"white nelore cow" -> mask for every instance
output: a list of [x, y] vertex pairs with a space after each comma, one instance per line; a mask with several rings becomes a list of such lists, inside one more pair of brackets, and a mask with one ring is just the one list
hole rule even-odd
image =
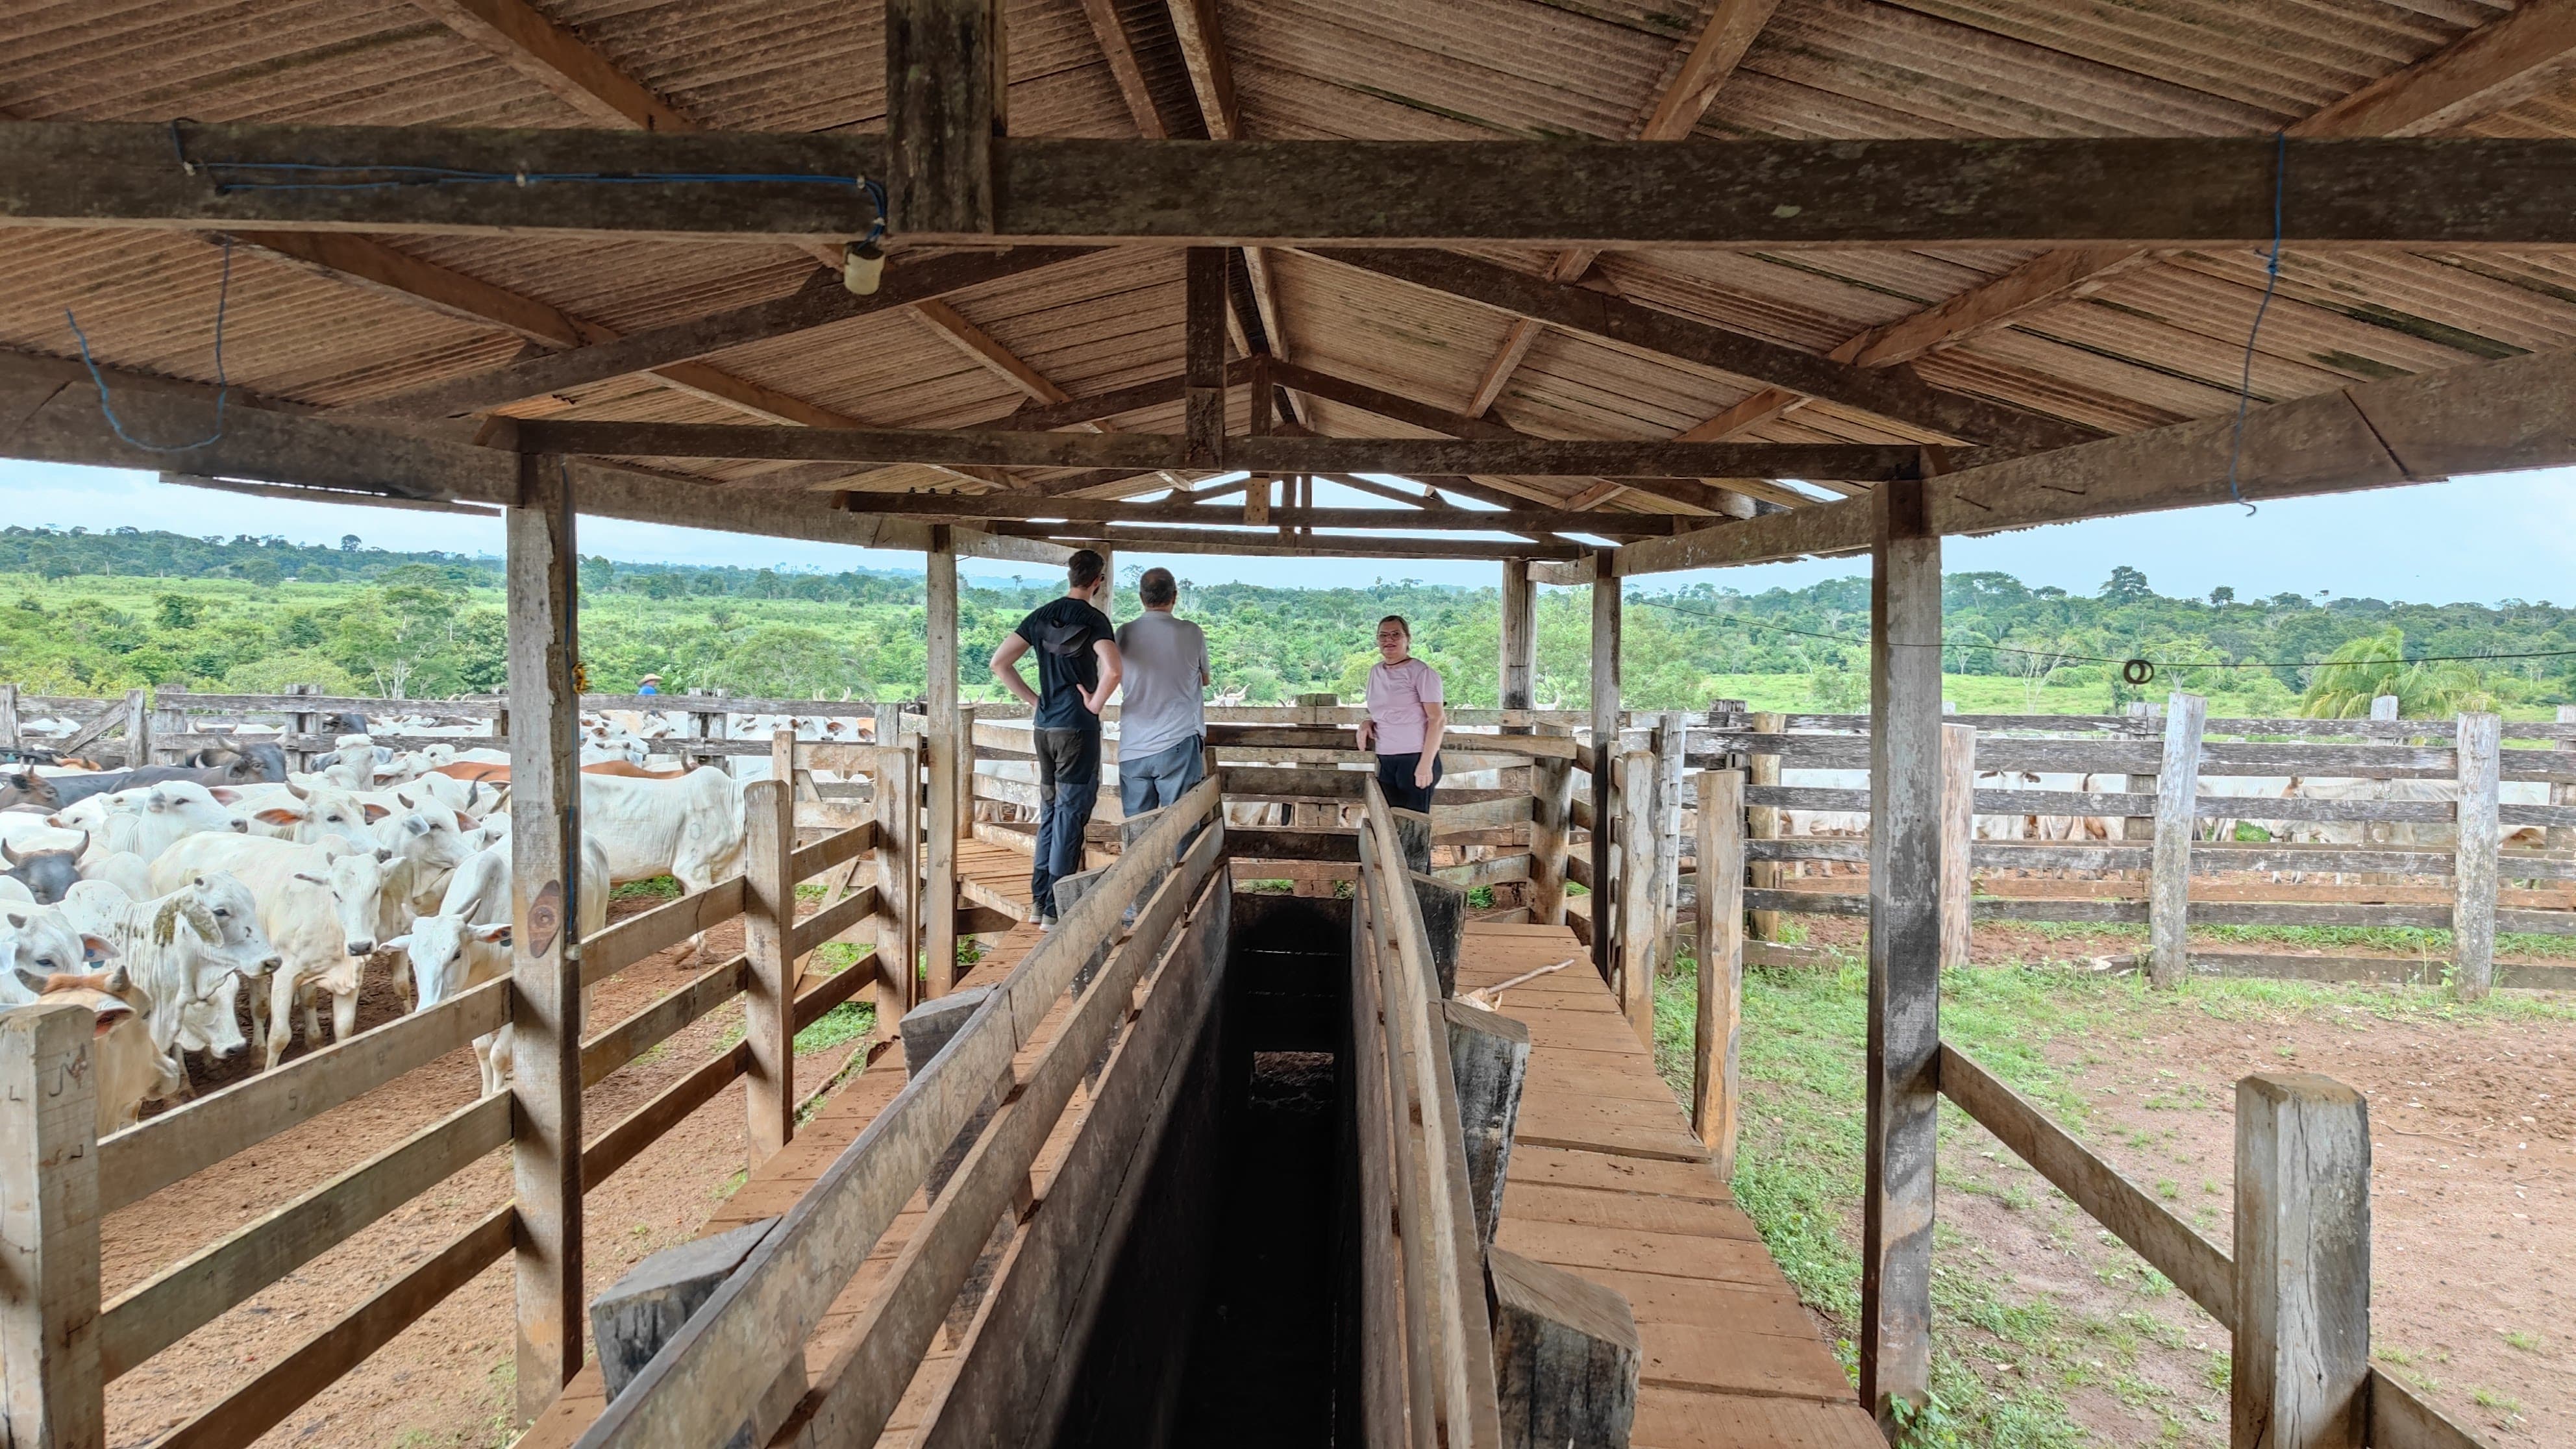
[[106, 882], [85, 882], [73, 888], [61, 911], [76, 927], [114, 942], [123, 968], [145, 997], [146, 1024], [155, 1046], [176, 1060], [186, 1050], [227, 1058], [244, 1048], [234, 1006], [243, 980], [263, 980], [283, 963], [258, 921], [257, 904], [246, 884], [227, 873], [209, 872], [192, 876], [184, 886], [157, 899], [139, 900]]
[[352, 841], [371, 836], [373, 825], [393, 812], [389, 806], [367, 802], [357, 793], [315, 776], [305, 776], [309, 784], [292, 781], [280, 784], [240, 787], [241, 807], [251, 822], [253, 834], [300, 844], [313, 844], [335, 835]]
[[[418, 916], [407, 935], [384, 943], [408, 953], [418, 1009], [427, 1009], [472, 987], [507, 974], [511, 968], [511, 850], [506, 837], [458, 868], [437, 911]], [[578, 939], [590, 939], [604, 929], [611, 886], [607, 851], [597, 837], [585, 834], [575, 930]], [[475, 1041], [486, 1095], [501, 1088], [510, 1060], [511, 1028], [505, 1025]], [[584, 988], [583, 1019], [588, 1023], [590, 996]]]
[[[604, 844], [612, 883], [624, 883], [669, 874], [689, 893], [741, 872], [745, 837], [742, 784], [716, 768], [698, 768], [672, 782], [584, 773], [581, 799], [583, 834]], [[703, 953], [704, 932], [692, 938], [691, 960]]]
[[26, 979], [85, 973], [114, 960], [115, 944], [102, 935], [81, 931], [55, 907], [0, 903], [0, 1005], [21, 1004], [34, 1000], [36, 993], [24, 984]]
[[248, 885], [259, 903], [260, 921], [285, 964], [271, 976], [264, 1036], [265, 1068], [273, 1069], [282, 1058], [292, 1033], [292, 1008], [303, 1001], [308, 1044], [318, 1048], [322, 1044], [313, 993], [327, 990], [333, 998], [334, 1039], [345, 1039], [355, 1031], [358, 992], [366, 959], [376, 950], [388, 885], [386, 866], [394, 853], [336, 838], [314, 846], [254, 837], [200, 836], [184, 839], [152, 865], [155, 890], [174, 890], [198, 872], [228, 871]]
[[235, 809], [244, 797], [233, 787], [210, 788], [193, 782], [172, 781], [79, 802], [74, 811], [98, 801], [110, 802], [92, 849], [100, 853], [132, 853], [148, 863], [180, 838], [199, 833], [248, 833], [248, 820]]
[[84, 974], [57, 973], [45, 978], [19, 973], [11, 983], [31, 1001], [77, 1005], [91, 1009], [95, 1023], [91, 1056], [95, 1109], [94, 1130], [99, 1137], [135, 1124], [145, 1101], [173, 1097], [185, 1087], [185, 1077], [151, 1041], [138, 991], [121, 968]]

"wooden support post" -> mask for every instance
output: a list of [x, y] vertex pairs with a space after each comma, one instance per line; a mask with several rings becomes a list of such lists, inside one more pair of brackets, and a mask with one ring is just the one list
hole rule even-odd
[[0, 1252], [7, 1264], [0, 1276], [0, 1441], [21, 1449], [103, 1449], [105, 1437], [102, 1371], [97, 1326], [101, 1305], [101, 1249], [92, 1011], [80, 1005], [35, 1004], [0, 1013], [0, 1183]]
[[[1756, 840], [1779, 839], [1782, 813], [1776, 806], [1755, 804], [1747, 808], [1747, 837]], [[1777, 787], [1781, 785], [1781, 755], [1754, 753], [1747, 756], [1747, 787]], [[1781, 912], [1756, 909], [1749, 915], [1750, 933], [1753, 940], [1774, 941], [1781, 939]], [[1750, 887], [1764, 890], [1777, 889], [1784, 873], [1780, 862], [1756, 861], [1747, 866]], [[1775, 712], [1755, 712], [1750, 719], [1751, 732], [1759, 734], [1786, 734], [1788, 715]]]
[[1531, 1046], [1528, 1026], [1520, 1020], [1455, 999], [1442, 1002], [1453, 1081], [1458, 1101], [1470, 1200], [1483, 1246], [1490, 1248], [1497, 1228]]
[[874, 874], [882, 905], [876, 928], [876, 1028], [879, 1036], [890, 1036], [903, 1016], [920, 1000], [917, 962], [921, 932], [919, 877], [917, 872], [919, 755], [901, 743], [899, 719], [879, 714], [882, 742], [875, 756], [874, 813], [878, 828]]
[[[1500, 593], [1500, 641], [1498, 667], [1498, 705], [1503, 711], [1534, 709], [1536, 646], [1536, 587], [1529, 575], [1529, 559], [1513, 558], [1502, 562]], [[1534, 726], [1503, 726], [1503, 733], [1534, 733]]]
[[2453, 920], [2455, 990], [2462, 1001], [2480, 1000], [2493, 986], [2501, 827], [2499, 822], [2501, 718], [2493, 713], [2464, 713], [2458, 716], [2456, 749], [2458, 791]]
[[1698, 1003], [1695, 1029], [1692, 1110], [1693, 1131], [1712, 1152], [1711, 1166], [1722, 1181], [1732, 1181], [1740, 1115], [1739, 1038], [1743, 958], [1744, 824], [1744, 773], [1732, 770], [1707, 770], [1699, 775], [1697, 910]]
[[1003, 21], [1000, 0], [888, 0], [885, 18], [889, 212], [896, 233], [991, 234], [995, 229], [993, 140], [1006, 122]]
[[513, 1179], [515, 1195], [516, 1421], [524, 1426], [549, 1405], [582, 1365], [583, 1271], [580, 959], [573, 926], [579, 919], [580, 795], [577, 687], [577, 559], [570, 483], [559, 456], [524, 455], [520, 466], [520, 500], [506, 518], [507, 666], [511, 702], [513, 994]]
[[[309, 736], [319, 732], [320, 716], [317, 712], [292, 712], [288, 717], [288, 728], [290, 735]], [[309, 773], [314, 752], [298, 748], [287, 751], [292, 769], [298, 773]], [[320, 685], [311, 683], [288, 684], [285, 692], [291, 696], [311, 696], [320, 694]]]
[[129, 768], [140, 768], [154, 763], [151, 756], [151, 691], [145, 687], [127, 690], [124, 703], [127, 764]]
[[0, 683], [0, 750], [16, 751], [23, 748], [24, 740], [20, 716], [20, 685], [12, 683]]
[[1655, 820], [1652, 808], [1656, 759], [1651, 751], [1640, 749], [1616, 755], [1622, 811], [1618, 817], [1619, 852], [1622, 860], [1615, 895], [1603, 898], [1611, 906], [1596, 909], [1596, 923], [1615, 912], [1617, 917], [1618, 989], [1622, 1007], [1643, 1043], [1653, 1046], [1654, 990], [1660, 955], [1655, 894]]
[[1944, 724], [1941, 729], [1940, 877], [1940, 960], [1943, 970], [1966, 966], [1971, 960], [1975, 765], [1976, 731], [1972, 726]]
[[[2154, 834], [2153, 816], [2124, 817], [2121, 838], [2134, 841], [2152, 841]], [[2160, 792], [2159, 777], [2151, 774], [2129, 775], [2125, 786], [2128, 792], [2153, 795]], [[2128, 707], [2128, 714], [2138, 718], [2156, 718], [2163, 707], [2150, 701], [2134, 701]]]
[[958, 680], [959, 608], [957, 558], [948, 526], [932, 529], [932, 545], [927, 555], [927, 698], [926, 759], [929, 775], [929, 822], [921, 841], [923, 873], [922, 940], [930, 996], [942, 996], [954, 989], [957, 972], [957, 841], [971, 817], [959, 792], [961, 778], [958, 761], [971, 747], [971, 733], [961, 735]]
[[[796, 975], [789, 949], [795, 915], [794, 881], [789, 863], [794, 850], [792, 785], [785, 780], [755, 781], [743, 789], [746, 832], [744, 942], [750, 969], [744, 1007], [745, 1037], [754, 1059], [746, 1080], [749, 1166], [755, 1169], [792, 1140], [794, 1124], [793, 1003]], [[781, 730], [778, 738], [792, 742], [792, 733]]]
[[2371, 1150], [2364, 1097], [2339, 1082], [2313, 1073], [2251, 1075], [2238, 1083], [2234, 1241], [2235, 1307], [2231, 1384], [2231, 1449], [2361, 1449], [2368, 1429]]
[[2188, 975], [2188, 892], [2197, 788], [2207, 707], [2206, 697], [2175, 690], [2168, 705], [2158, 785], [2150, 879], [2150, 981], [2165, 990], [2179, 987]]
[[1629, 1444], [1642, 1366], [1642, 1346], [1632, 1311], [1622, 1294], [1565, 1270], [1495, 1247], [1486, 1259], [1503, 1449], [1608, 1449]]
[[[2379, 695], [2371, 699], [2369, 717], [2373, 722], [2394, 722], [2401, 719], [2401, 699], [2393, 695]], [[2373, 844], [2390, 844], [2396, 839], [2395, 822], [2371, 821], [2362, 823], [2362, 835], [2365, 842]]]
[[1194, 469], [1221, 468], [1225, 454], [1226, 398], [1225, 368], [1228, 249], [1219, 247], [1186, 248], [1185, 273], [1184, 399], [1184, 466]]
[[[1572, 761], [1560, 758], [1538, 757], [1530, 763], [1533, 803], [1530, 839], [1531, 869], [1527, 898], [1533, 924], [1560, 925], [1565, 924], [1565, 892], [1568, 868], [1573, 774]], [[1563, 736], [1572, 732], [1564, 725], [1535, 726], [1539, 733]]]
[[172, 763], [178, 763], [181, 752], [160, 742], [189, 732], [185, 706], [186, 690], [175, 686], [162, 686], [155, 689], [151, 714], [150, 731], [153, 747], [149, 753], [170, 753]]
[[1457, 970], [1467, 912], [1466, 889], [1417, 871], [1408, 873], [1419, 906], [1441, 998], [1454, 997]]
[[1928, 526], [1920, 482], [1890, 482], [1876, 489], [1873, 586], [1868, 1077], [1859, 1397], [1891, 1429], [1898, 1402], [1920, 1407], [1928, 1396], [1930, 1268], [1934, 1217], [1940, 940], [1941, 668], [1941, 545]]
[[[2553, 850], [2576, 850], [2576, 826], [2551, 826], [2546, 828], [2544, 838], [2546, 848]], [[2576, 775], [2576, 735], [2558, 740], [2555, 753], [2560, 757], [2552, 763], [2560, 774]], [[2576, 780], [2561, 780], [2550, 785], [2551, 803], [2561, 806], [2576, 806]], [[2556, 711], [2556, 722], [2561, 725], [2576, 725], [2576, 705], [2560, 705]], [[0, 743], [8, 737], [0, 733]], [[0, 724], [0, 730], [5, 730], [5, 724]]]
[[1671, 960], [1678, 927], [1680, 867], [1684, 835], [1683, 814], [1684, 761], [1689, 717], [1683, 711], [1660, 712], [1651, 740], [1655, 758], [1653, 842], [1653, 900], [1657, 958]]
[[1599, 560], [1592, 588], [1590, 678], [1594, 769], [1591, 778], [1593, 824], [1591, 838], [1591, 946], [1595, 968], [1608, 980], [1619, 958], [1613, 949], [1618, 929], [1615, 852], [1618, 812], [1625, 804], [1618, 798], [1621, 710], [1621, 585], [1606, 553]]
[[961, 702], [955, 708], [955, 744], [951, 751], [957, 804], [956, 839], [962, 841], [972, 839], [975, 820], [975, 783], [976, 747], [974, 742], [977, 706]]

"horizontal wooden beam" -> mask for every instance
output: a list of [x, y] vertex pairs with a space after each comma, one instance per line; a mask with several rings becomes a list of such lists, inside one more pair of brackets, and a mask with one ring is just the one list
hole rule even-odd
[[1049, 539], [1068, 548], [1088, 547], [1168, 553], [1268, 556], [1493, 560], [1513, 558], [1562, 561], [1575, 559], [1590, 551], [1585, 545], [1470, 539], [1411, 539], [1395, 537], [1237, 530], [1134, 527], [1121, 525], [994, 523], [996, 535]]
[[[1132, 503], [1110, 500], [1011, 494], [848, 493], [841, 495], [842, 506], [852, 511], [911, 518], [1093, 521], [1108, 523], [1215, 525], [1241, 523], [1240, 508], [1209, 508], [1186, 503]], [[1272, 508], [1269, 521], [1280, 527], [1387, 529], [1442, 531], [1574, 531], [1643, 537], [1669, 535], [1704, 521], [1666, 514], [1611, 514], [1529, 509], [1482, 511], [1460, 509], [1334, 508]]]
[[[1657, 475], [1825, 478], [1872, 482], [1914, 477], [1925, 471], [1925, 449], [1908, 445], [1678, 443], [1665, 440], [1535, 439], [1378, 439], [1273, 435], [1227, 438], [1220, 466], [1260, 473], [1347, 472], [1547, 475], [1621, 473]], [[522, 451], [624, 457], [761, 459], [882, 464], [927, 463], [1005, 467], [1188, 469], [1185, 439], [1171, 435], [802, 428], [663, 423], [527, 420], [517, 426]], [[1979, 450], [1946, 450], [1952, 468], [1983, 460]]]
[[2094, 429], [1929, 386], [1907, 370], [1864, 368], [1619, 298], [1456, 253], [1392, 248], [1318, 252], [1326, 259], [1582, 335], [1663, 355], [1704, 368], [1851, 406], [1930, 433], [2026, 452], [2073, 445], [2101, 436]]
[[[1942, 535], [1979, 534], [2105, 516], [2373, 489], [2455, 476], [2576, 464], [2576, 353], [2562, 350], [2364, 384], [2254, 410], [2245, 421], [2241, 451], [2234, 446], [2232, 417], [2204, 419], [2110, 439], [2036, 458], [2013, 459], [1931, 479], [1924, 486], [1929, 525]], [[1624, 575], [1867, 551], [1872, 541], [1871, 502], [1857, 498], [1625, 547], [1617, 571]]]
[[[176, 453], [153, 453], [121, 438], [102, 415], [99, 394], [78, 363], [0, 352], [0, 414], [18, 421], [0, 436], [0, 457], [168, 472], [176, 482], [198, 477], [310, 488], [318, 501], [356, 501], [351, 493], [444, 503], [513, 506], [519, 497], [518, 457], [509, 449], [404, 435], [281, 410], [235, 388], [218, 420], [213, 389], [109, 371], [118, 416], [129, 436], [153, 443], [212, 440]], [[797, 490], [732, 488], [574, 458], [566, 462], [580, 514], [865, 547], [920, 550], [930, 546], [929, 525], [910, 520], [851, 514], [834, 506], [832, 495]], [[959, 526], [950, 529], [959, 552], [1043, 564], [1062, 563], [1071, 552], [1046, 542]]]
[[[2277, 150], [2273, 138], [1803, 141], [1742, 140], [1715, 147], [1648, 142], [1132, 140], [1008, 137], [994, 141], [996, 233], [977, 242], [1311, 245], [1501, 241], [1601, 246], [2227, 245], [2267, 242], [2274, 232]], [[219, 124], [182, 127], [183, 170], [167, 123], [25, 122], [0, 125], [0, 218], [31, 225], [541, 233], [681, 238], [850, 238], [869, 231], [875, 209], [849, 178], [886, 175], [882, 137], [836, 133], [664, 133]], [[2576, 242], [2576, 140], [2409, 138], [2288, 142], [2281, 231], [2291, 245], [2557, 246]], [[349, 182], [414, 179], [383, 166], [437, 167], [495, 182], [344, 189]], [[546, 176], [812, 177], [600, 185]], [[256, 167], [287, 162], [341, 169], [284, 173]], [[966, 237], [913, 233], [907, 241], [964, 241]]]
[[1092, 254], [1083, 248], [1016, 248], [995, 252], [963, 252], [888, 265], [880, 291], [864, 298], [850, 293], [835, 277], [820, 273], [802, 289], [787, 296], [502, 365], [338, 410], [347, 416], [423, 419], [481, 413], [526, 399], [587, 386], [730, 349], [899, 308], [986, 283], [1007, 279]]

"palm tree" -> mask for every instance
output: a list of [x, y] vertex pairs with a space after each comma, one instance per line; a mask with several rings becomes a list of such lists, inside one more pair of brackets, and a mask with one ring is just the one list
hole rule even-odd
[[2373, 699], [2384, 694], [2398, 697], [2400, 717], [2427, 718], [2493, 707], [2493, 697], [2477, 667], [2458, 661], [2419, 662], [2407, 660], [2402, 630], [2393, 627], [2381, 633], [2356, 638], [2335, 649], [2315, 671], [2302, 698], [2301, 713], [2310, 718], [2367, 719]]

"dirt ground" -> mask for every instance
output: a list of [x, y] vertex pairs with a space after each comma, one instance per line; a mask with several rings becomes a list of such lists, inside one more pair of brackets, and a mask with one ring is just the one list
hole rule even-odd
[[[108, 1386], [108, 1444], [145, 1445], [220, 1397], [510, 1198], [507, 1150], [478, 1161]], [[462, 1050], [109, 1216], [103, 1225], [103, 1287], [108, 1299], [475, 1099], [480, 1079], [471, 1052]], [[511, 1268], [506, 1256], [256, 1442], [264, 1446], [418, 1449], [507, 1444], [514, 1396]], [[586, 1195], [586, 1277], [594, 1295], [652, 1251], [686, 1239], [741, 1179], [745, 1164], [743, 1087], [737, 1082]], [[729, 1005], [694, 1024], [585, 1093], [586, 1135], [594, 1136], [705, 1060], [740, 1030], [740, 1008]], [[644, 960], [596, 988], [595, 1023], [619, 1020], [689, 980], [702, 966], [682, 966], [685, 947]], [[392, 1019], [398, 1009], [390, 984], [371, 976], [362, 1002], [361, 1027]], [[799, 1092], [809, 1091], [841, 1066], [847, 1048], [797, 1059]], [[709, 933], [707, 965], [741, 951], [739, 924]], [[660, 904], [645, 898], [614, 903], [612, 920]]]
[[[2373, 1347], [2377, 1364], [2493, 1443], [2576, 1444], [2576, 1031], [2563, 1022], [2413, 1013], [2401, 1021], [2357, 1005], [2248, 1014], [2185, 1004], [2134, 1029], [2053, 1042], [2045, 1053], [2088, 1102], [2083, 1140], [2223, 1248], [2232, 1242], [2234, 1083], [2255, 1071], [2319, 1071], [2362, 1091], [2369, 1101], [2373, 1162]], [[2135, 1355], [2090, 1360], [2092, 1383], [2056, 1386], [2078, 1419], [2105, 1444], [2226, 1444], [2228, 1334], [1963, 1115], [1942, 1149], [1942, 1266], [2004, 1284], [2005, 1298], [2054, 1303], [2060, 1323], [2111, 1325], [2105, 1342]], [[2029, 941], [1979, 925], [1975, 955], [1981, 960], [2065, 959], [2135, 948], [2121, 939]], [[2033, 1370], [2005, 1338], [1992, 1338], [1976, 1357], [1990, 1382]]]

